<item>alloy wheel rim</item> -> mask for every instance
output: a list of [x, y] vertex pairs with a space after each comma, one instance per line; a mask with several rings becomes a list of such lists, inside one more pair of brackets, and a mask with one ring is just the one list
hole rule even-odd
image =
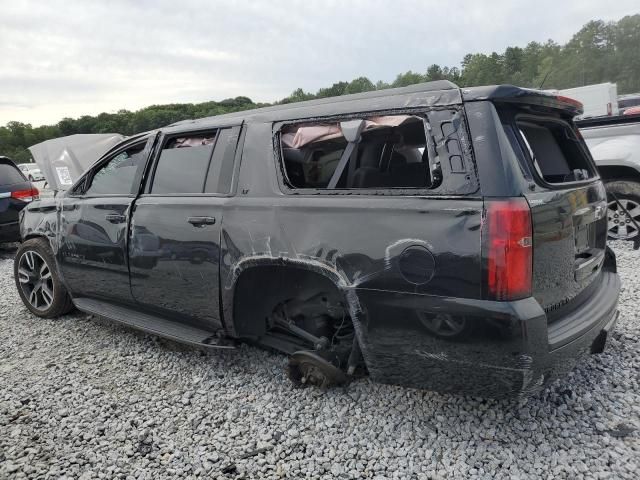
[[640, 225], [640, 204], [635, 201], [627, 199], [620, 199], [608, 202], [608, 234], [610, 238], [621, 240], [626, 240], [634, 238], [640, 233], [636, 224]]
[[18, 280], [24, 296], [32, 307], [39, 311], [44, 311], [50, 308], [54, 298], [54, 285], [50, 267], [41, 255], [31, 249], [23, 253], [19, 260], [18, 273]]

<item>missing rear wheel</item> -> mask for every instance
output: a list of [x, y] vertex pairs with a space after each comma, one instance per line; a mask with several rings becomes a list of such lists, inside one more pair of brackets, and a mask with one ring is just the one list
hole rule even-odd
[[327, 388], [346, 383], [348, 378], [342, 370], [337, 366], [338, 360], [335, 356], [329, 353], [325, 353], [310, 351], [300, 351], [295, 353], [290, 357], [287, 371], [289, 379], [298, 387], [309, 385], [321, 388]]

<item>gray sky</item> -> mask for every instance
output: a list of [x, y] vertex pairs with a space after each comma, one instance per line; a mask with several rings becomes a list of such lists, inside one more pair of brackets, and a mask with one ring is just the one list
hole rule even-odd
[[566, 42], [583, 24], [592, 19], [614, 20], [640, 11], [638, 0], [494, 0], [490, 2], [466, 0], [382, 0], [251, 2], [200, 0], [107, 0], [97, 1], [47, 0], [0, 0], [0, 126], [13, 119], [37, 125], [55, 123], [63, 117], [138, 109], [151, 104], [216, 100], [243, 95], [258, 101], [272, 101], [286, 96], [299, 86], [309, 91], [363, 75], [375, 80], [391, 81], [398, 73], [410, 70], [422, 72], [432, 63], [457, 67], [466, 53], [501, 51], [507, 46], [524, 45], [532, 40]]

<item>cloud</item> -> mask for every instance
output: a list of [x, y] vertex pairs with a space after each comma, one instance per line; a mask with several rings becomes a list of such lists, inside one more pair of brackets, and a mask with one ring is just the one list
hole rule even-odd
[[398, 0], [393, 2], [384, 0], [253, 2], [192, 0], [124, 1], [26, 1], [4, 4], [0, 24], [0, 125], [12, 119], [37, 124], [57, 122], [62, 117], [138, 108], [154, 103], [195, 102], [244, 95], [258, 101], [273, 101], [300, 87], [312, 91], [337, 81], [364, 75], [373, 80], [392, 80], [397, 73], [408, 70], [424, 72], [429, 64], [458, 65], [465, 53], [501, 51], [508, 45], [524, 45], [532, 40], [543, 41], [550, 38], [563, 43], [590, 19], [614, 20], [637, 11], [637, 0], [619, 0], [613, 3], [590, 0], [566, 2], [539, 0], [533, 7], [530, 1], [499, 0], [490, 3], [473, 1]]

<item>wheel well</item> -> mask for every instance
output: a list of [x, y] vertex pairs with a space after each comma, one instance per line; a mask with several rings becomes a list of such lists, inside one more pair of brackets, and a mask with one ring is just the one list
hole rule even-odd
[[605, 180], [620, 180], [627, 179], [635, 181], [640, 181], [640, 173], [635, 169], [631, 167], [619, 165], [608, 165], [606, 166], [598, 166], [598, 170], [602, 179]]
[[25, 236], [22, 240], [23, 243], [29, 240], [33, 239], [40, 238], [46, 241], [49, 248], [53, 251], [50, 239], [45, 235], [37, 233], [33, 233]]
[[303, 300], [321, 294], [323, 302], [329, 305], [339, 305], [347, 311], [347, 305], [343, 294], [331, 279], [319, 273], [292, 266], [255, 266], [241, 274], [235, 285], [233, 303], [233, 320], [236, 333], [239, 337], [257, 338], [267, 333], [267, 319], [278, 305], [292, 299]]

